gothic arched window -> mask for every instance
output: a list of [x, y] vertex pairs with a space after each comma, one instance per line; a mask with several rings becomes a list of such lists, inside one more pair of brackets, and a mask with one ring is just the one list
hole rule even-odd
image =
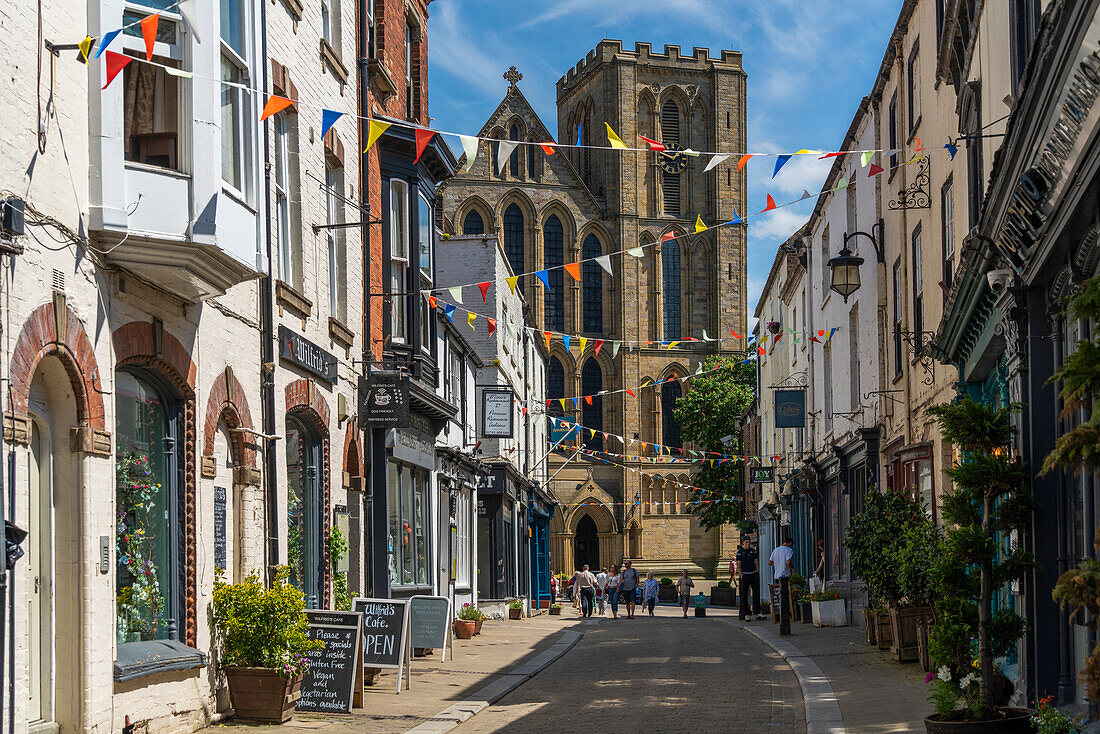
[[664, 336], [665, 340], [678, 340], [681, 336], [681, 307], [680, 252], [679, 245], [675, 239], [665, 240], [661, 247], [663, 286], [663, 300]]
[[[517, 178], [520, 176], [520, 156], [518, 145], [511, 153], [509, 161], [509, 166], [512, 177]], [[520, 141], [519, 129], [514, 123], [509, 130], [509, 139], [512, 141]]]
[[549, 414], [557, 416], [562, 416], [562, 410], [558, 399], [565, 397], [565, 382], [564, 369], [558, 358], [551, 356], [546, 369], [546, 398], [551, 401], [549, 408]]
[[582, 395], [591, 397], [591, 405], [583, 398], [582, 425], [587, 429], [593, 429], [597, 432], [594, 436], [586, 430], [584, 438], [585, 445], [590, 449], [601, 450], [603, 437], [600, 433], [603, 429], [602, 396], [597, 395], [602, 389], [602, 371], [596, 359], [589, 359], [582, 369], [581, 379]]
[[585, 260], [582, 271], [583, 317], [583, 331], [602, 334], [603, 330], [603, 269], [593, 258], [599, 257], [603, 252], [598, 238], [593, 234], [589, 234], [584, 241], [582, 248], [582, 256]]
[[591, 187], [592, 183], [591, 150], [591, 108], [585, 109], [581, 134], [581, 139], [583, 163], [583, 177], [586, 184]]
[[681, 390], [678, 381], [664, 382], [661, 388], [662, 430], [662, 443], [667, 446], [680, 447], [680, 429], [679, 424], [674, 415], [677, 400], [681, 395]]
[[[524, 273], [524, 217], [520, 209], [516, 204], [512, 202], [504, 212], [503, 219], [504, 251], [514, 274]], [[520, 287], [522, 290], [523, 284], [521, 279]]]
[[483, 219], [477, 210], [470, 210], [465, 217], [463, 224], [463, 235], [479, 235], [484, 234], [484, 224]]
[[562, 266], [564, 262], [564, 248], [563, 227], [559, 218], [552, 214], [545, 222], [543, 232], [545, 253], [544, 266], [548, 271], [550, 291], [546, 296], [546, 330], [564, 331], [564, 287]]

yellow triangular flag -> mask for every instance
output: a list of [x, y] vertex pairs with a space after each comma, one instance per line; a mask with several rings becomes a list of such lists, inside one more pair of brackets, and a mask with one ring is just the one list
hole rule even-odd
[[566, 402], [564, 398], [560, 398], [559, 401], [561, 405], [563, 410], [567, 409], [566, 408]]
[[594, 438], [595, 434], [595, 430], [590, 428], [589, 430], [592, 438]]
[[89, 34], [83, 40], [79, 42], [78, 47], [83, 57], [83, 63], [87, 63], [94, 40]]
[[469, 312], [467, 319], [472, 331], [475, 330], [473, 324], [477, 314], [473, 312]]
[[512, 294], [515, 294], [517, 283], [520, 276], [512, 276], [505, 279], [509, 287]]
[[582, 355], [584, 351], [588, 340], [586, 337], [581, 337], [579, 338], [580, 342], [580, 348]]
[[367, 145], [363, 152], [366, 153], [385, 132], [392, 125], [390, 123], [373, 120], [369, 120], [368, 139]]
[[697, 219], [695, 225], [695, 233], [699, 233], [705, 231], [707, 228], [701, 219], [701, 215], [697, 215]]
[[611, 127], [609, 123], [605, 122], [605, 125], [607, 129], [607, 136], [611, 147], [615, 149], [621, 149], [626, 150], [627, 148]]

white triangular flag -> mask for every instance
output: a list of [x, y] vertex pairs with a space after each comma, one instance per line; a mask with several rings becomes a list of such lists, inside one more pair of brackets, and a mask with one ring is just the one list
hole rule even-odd
[[708, 172], [725, 160], [729, 158], [731, 154], [715, 154], [710, 160], [704, 168], [704, 172]]
[[612, 274], [611, 261], [609, 255], [602, 255], [596, 258], [595, 258], [597, 263], [610, 275]]
[[462, 173], [469, 173], [477, 156], [479, 144], [479, 138], [473, 136], [459, 135], [460, 143], [466, 157], [466, 161], [462, 169]]
[[[196, 0], [183, 0], [176, 5], [176, 11], [180, 13], [186, 22], [188, 30], [194, 35], [196, 42], [202, 43], [195, 17], [196, 5]], [[163, 67], [167, 70], [169, 67]]]
[[612, 344], [612, 359], [615, 359], [620, 348], [621, 342], [615, 340]]
[[447, 289], [452, 298], [458, 303], [462, 303], [462, 286], [457, 286], [455, 287], [450, 287]]
[[518, 141], [499, 141], [496, 157], [496, 169], [499, 175], [502, 171], [509, 157], [518, 145]]

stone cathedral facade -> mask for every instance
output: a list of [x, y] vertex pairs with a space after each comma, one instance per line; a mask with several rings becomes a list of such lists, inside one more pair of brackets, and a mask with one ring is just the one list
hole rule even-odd
[[[562, 146], [549, 155], [538, 145], [522, 145], [498, 162], [497, 144], [483, 140], [471, 171], [458, 174], [442, 188], [446, 233], [496, 235], [515, 274], [549, 268], [549, 290], [531, 274], [520, 278], [532, 310], [512, 321], [572, 337], [568, 351], [560, 338], [553, 338], [546, 376], [547, 398], [608, 394], [587, 400], [535, 407], [599, 432], [584, 432], [586, 446], [619, 454], [638, 454], [638, 442], [627, 452], [616, 438], [605, 440], [601, 433], [678, 447], [681, 437], [671, 409], [690, 381], [637, 389], [642, 384], [691, 373], [710, 353], [742, 351], [746, 325], [746, 232], [743, 224], [692, 234], [697, 215], [709, 226], [745, 213], [745, 177], [736, 170], [737, 154], [711, 171], [702, 171], [710, 156], [693, 156], [681, 151], [746, 151], [746, 79], [738, 52], [724, 51], [717, 58], [701, 47], [685, 56], [673, 45], [658, 54], [645, 42], [628, 51], [619, 41], [604, 40], [557, 83], [558, 136], [553, 136], [522, 94], [514, 66], [505, 76], [509, 89], [478, 135], [490, 139], [607, 146], [606, 121], [629, 147], [645, 147], [638, 135], [663, 142], [668, 152], [627, 152]], [[687, 509], [688, 492], [667, 481], [692, 482], [690, 465], [633, 464], [612, 456], [615, 466], [558, 453], [549, 458], [550, 490], [560, 503], [550, 525], [553, 570], [570, 573], [583, 562], [597, 568], [631, 558], [639, 569], [672, 575], [685, 567], [697, 574], [723, 569], [733, 552], [735, 529], [704, 531]], [[582, 263], [579, 281], [557, 266], [610, 254], [611, 274], [593, 260]], [[641, 246], [641, 258], [623, 253]], [[671, 232], [679, 238], [662, 242], [662, 236]], [[582, 354], [578, 337], [588, 338]], [[607, 344], [596, 353], [596, 339]]]

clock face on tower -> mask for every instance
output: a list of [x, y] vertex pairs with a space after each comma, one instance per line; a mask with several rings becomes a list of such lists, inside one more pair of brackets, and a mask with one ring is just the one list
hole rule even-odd
[[687, 161], [687, 157], [680, 145], [671, 143], [665, 144], [666, 151], [658, 153], [658, 162], [661, 168], [666, 172], [672, 174], [677, 174], [683, 171], [686, 166]]

